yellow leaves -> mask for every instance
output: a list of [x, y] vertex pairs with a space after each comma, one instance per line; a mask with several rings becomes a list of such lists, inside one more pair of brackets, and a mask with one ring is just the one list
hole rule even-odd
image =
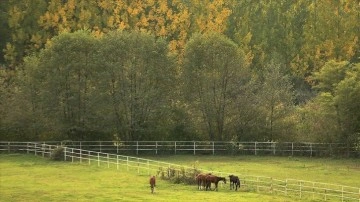
[[66, 8], [67, 6], [67, 10], [75, 10], [76, 5], [75, 0], [68, 0], [66, 6], [67, 4]]
[[146, 15], [142, 15], [140, 21], [142, 26], [146, 27], [150, 26], [149, 25], [148, 19], [144, 16]]
[[119, 29], [121, 30], [125, 30], [128, 26], [123, 22], [125, 21], [122, 21], [119, 25]]
[[342, 52], [345, 53], [344, 58], [339, 58], [339, 60], [347, 60], [348, 58], [352, 58], [355, 54], [358, 47], [359, 49], [359, 39], [356, 35], [353, 40], [349, 41], [345, 44], [344, 45], [342, 48]]
[[158, 12], [161, 13], [166, 13], [168, 9], [167, 2], [165, 1], [160, 1], [159, 3], [159, 7]]
[[111, 27], [110, 28], [114, 26], [114, 16], [110, 16], [107, 21], [107, 27]]
[[160, 30], [158, 31], [158, 35], [160, 36], [164, 36], [168, 33], [167, 32], [165, 28], [165, 26], [161, 26]]

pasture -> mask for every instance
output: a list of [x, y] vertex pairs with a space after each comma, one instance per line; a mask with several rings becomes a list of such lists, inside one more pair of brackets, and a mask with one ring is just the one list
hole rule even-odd
[[356, 159], [323, 158], [293, 157], [260, 156], [197, 156], [187, 155], [177, 156], [160, 156], [144, 157], [150, 159], [183, 165], [192, 167], [194, 166], [202, 169], [230, 173], [234, 173], [242, 175], [247, 175], [271, 177], [279, 179], [294, 179], [311, 181], [344, 185], [349, 186], [360, 187], [360, 159]]
[[[267, 201], [301, 201], [295, 197], [288, 198], [281, 195], [274, 195], [263, 193], [248, 192], [243, 190], [236, 192], [229, 190], [229, 184], [219, 186], [219, 191], [198, 191], [195, 185], [172, 184], [157, 177], [157, 186], [154, 194], [150, 194], [149, 175], [132, 171], [128, 172], [124, 166], [119, 169], [108, 168], [104, 165], [100, 166], [66, 162], [56, 162], [31, 155], [7, 154], [0, 154], [0, 201], [146, 201], [219, 201]], [[360, 179], [359, 162], [355, 160], [309, 159], [294, 159], [270, 157], [248, 157], [244, 156], [236, 157], [206, 156], [158, 156], [151, 159], [175, 163], [190, 166], [196, 165], [201, 168], [221, 171], [251, 174], [256, 175], [271, 176], [280, 178], [287, 175], [292, 175], [304, 178], [309, 178], [318, 176], [322, 179], [328, 179], [323, 182], [332, 182], [343, 178], [339, 183], [347, 185], [358, 186], [358, 180]], [[308, 171], [307, 166], [312, 166], [313, 174], [307, 175]], [[311, 180], [321, 181], [316, 178]], [[305, 162], [305, 168], [301, 167]]]

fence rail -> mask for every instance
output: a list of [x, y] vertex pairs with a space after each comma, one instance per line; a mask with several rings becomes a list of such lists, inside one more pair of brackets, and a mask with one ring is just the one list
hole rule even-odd
[[[39, 143], [57, 145], [65, 145], [69, 147], [94, 151], [128, 155], [151, 154], [164, 154], [169, 155], [178, 154], [193, 154], [224, 155], [233, 154], [256, 155], [303, 156], [307, 156], [311, 157], [316, 156], [347, 156], [360, 157], [360, 148], [354, 147], [348, 147], [347, 145], [339, 143], [313, 143], [291, 142], [228, 142], [206, 141], [123, 141], [119, 142], [109, 141], [71, 141], [53, 142], [37, 142]], [[15, 142], [6, 142], [0, 141], [0, 151], [4, 151], [16, 149], [17, 145], [23, 143]]]
[[[249, 191], [253, 191], [280, 194], [302, 198], [307, 198], [327, 200], [352, 201], [360, 201], [360, 188], [341, 185], [308, 181], [293, 179], [275, 179], [270, 177], [246, 175], [198, 169], [196, 170], [206, 173], [212, 173], [221, 176], [226, 177], [231, 174], [239, 175], [242, 187]], [[67, 161], [85, 163], [100, 166], [113, 167], [117, 169], [124, 168], [128, 171], [135, 170], [139, 173], [147, 173], [145, 174], [155, 173], [169, 175], [171, 171], [175, 171], [177, 176], [193, 174], [195, 168], [158, 161], [135, 157], [116, 154], [70, 147], [64, 147], [64, 159]], [[53, 150], [60, 146], [45, 143], [27, 142], [9, 143], [6, 152], [14, 152], [19, 151], [33, 154], [45, 157], [50, 157]], [[5, 150], [2, 145], [2, 150]]]

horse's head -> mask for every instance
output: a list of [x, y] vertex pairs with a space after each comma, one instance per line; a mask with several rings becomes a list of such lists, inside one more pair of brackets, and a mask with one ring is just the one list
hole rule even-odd
[[226, 178], [225, 177], [221, 177], [220, 180], [222, 180], [226, 185]]

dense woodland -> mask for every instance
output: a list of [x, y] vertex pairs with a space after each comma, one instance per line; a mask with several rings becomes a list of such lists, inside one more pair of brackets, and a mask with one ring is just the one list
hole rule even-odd
[[337, 142], [360, 146], [360, 0], [270, 0], [264, 1], [244, 0], [35, 0], [0, 0], [0, 47], [3, 52], [0, 59], [0, 140], [174, 140], [253, 141], [292, 141]]

